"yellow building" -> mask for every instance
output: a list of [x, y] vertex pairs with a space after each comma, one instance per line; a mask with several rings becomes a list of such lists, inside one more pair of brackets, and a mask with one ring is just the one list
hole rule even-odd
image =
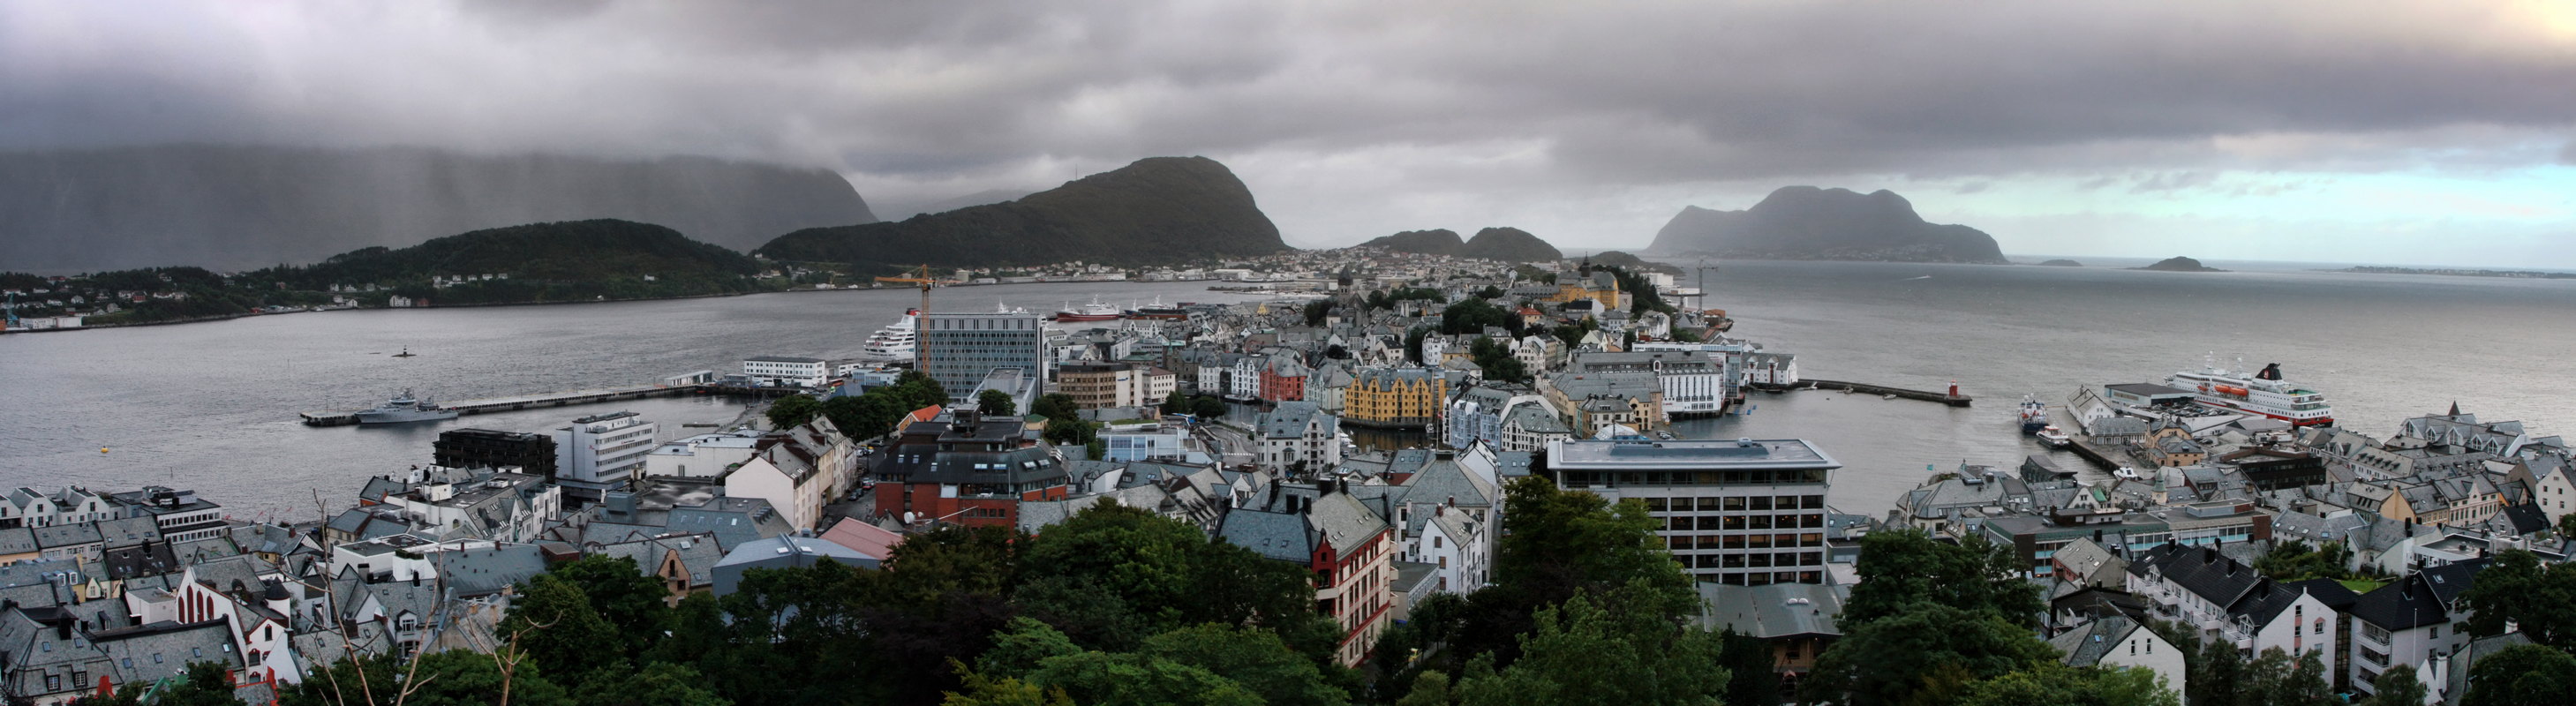
[[1446, 399], [1446, 379], [1439, 371], [1419, 368], [1392, 369], [1372, 368], [1358, 372], [1344, 394], [1343, 418], [1346, 422], [1368, 426], [1421, 427], [1433, 424]]
[[1598, 311], [1628, 309], [1627, 295], [1622, 292], [1615, 276], [1606, 271], [1592, 271], [1569, 276], [1560, 276], [1557, 283], [1558, 292], [1544, 299], [1544, 301], [1562, 304], [1584, 299], [1595, 300]]

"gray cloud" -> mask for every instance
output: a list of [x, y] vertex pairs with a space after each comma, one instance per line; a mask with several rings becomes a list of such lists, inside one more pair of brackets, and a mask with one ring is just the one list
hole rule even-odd
[[[2381, 170], [2550, 158], [2520, 146], [2566, 134], [2576, 113], [2576, 60], [2566, 51], [2568, 18], [2513, 16], [2545, 5], [2304, 0], [2276, 2], [1704, 3], [1331, 2], [1263, 4], [1100, 1], [698, 3], [672, 1], [249, 4], [168, 1], [0, 5], [0, 150], [186, 141], [438, 146], [485, 152], [536, 150], [622, 156], [693, 154], [839, 168], [872, 196], [939, 198], [1002, 185], [1047, 184], [1151, 154], [1208, 154], [1235, 164], [1269, 200], [1301, 208], [1331, 201], [1338, 187], [1289, 178], [1384, 184], [1388, 212], [1456, 207], [1468, 192], [1514, 202], [1536, 194], [1591, 207], [1688, 183], [1819, 180], [1860, 173], [1995, 179], [2035, 173], [2114, 174], [2140, 194], [2203, 184], [2225, 169]], [[1416, 225], [1275, 212], [1289, 225], [1310, 218], [1309, 241], [1344, 240]], [[1621, 207], [1667, 213], [1683, 200]]]

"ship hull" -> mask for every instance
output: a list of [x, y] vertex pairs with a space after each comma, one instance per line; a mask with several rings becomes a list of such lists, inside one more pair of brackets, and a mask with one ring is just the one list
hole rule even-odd
[[434, 412], [406, 411], [396, 412], [362, 412], [355, 415], [360, 426], [376, 426], [457, 419], [458, 413], [452, 410], [443, 410]]

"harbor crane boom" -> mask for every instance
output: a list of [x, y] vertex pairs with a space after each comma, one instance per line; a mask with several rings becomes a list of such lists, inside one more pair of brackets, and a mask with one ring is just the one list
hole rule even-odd
[[881, 284], [885, 283], [918, 284], [922, 294], [922, 300], [920, 310], [925, 315], [929, 313], [929, 297], [936, 280], [931, 276], [927, 263], [918, 267], [904, 272], [902, 277], [876, 277], [875, 282]]

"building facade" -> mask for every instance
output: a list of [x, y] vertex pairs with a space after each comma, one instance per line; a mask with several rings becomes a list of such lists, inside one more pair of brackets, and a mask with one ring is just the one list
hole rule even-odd
[[618, 412], [577, 418], [570, 426], [556, 429], [552, 434], [556, 453], [557, 481], [563, 487], [567, 504], [583, 506], [600, 502], [608, 491], [624, 489], [635, 474], [644, 467], [646, 457], [657, 445], [657, 425], [645, 421], [632, 412]]
[[1441, 409], [1448, 396], [1448, 382], [1439, 371], [1420, 368], [1374, 368], [1358, 371], [1344, 396], [1344, 420], [1354, 424], [1385, 427], [1428, 427], [1437, 423]]
[[1734, 585], [1763, 585], [1775, 583], [1819, 583], [1824, 580], [1825, 520], [1831, 473], [1842, 465], [1808, 441], [1795, 439], [1741, 441], [1560, 441], [1549, 445], [1549, 468], [1562, 488], [1589, 490], [1614, 501], [1639, 498], [1664, 528], [1658, 532], [1678, 560], [1699, 580]]
[[785, 356], [756, 356], [743, 360], [743, 375], [765, 385], [812, 388], [822, 386], [830, 377], [831, 365], [828, 361], [816, 358]]
[[939, 313], [917, 317], [916, 368], [941, 384], [954, 400], [961, 400], [982, 382], [996, 368], [1018, 368], [1034, 377], [1045, 375], [1048, 357], [1042, 323], [1038, 315], [1025, 313]]

